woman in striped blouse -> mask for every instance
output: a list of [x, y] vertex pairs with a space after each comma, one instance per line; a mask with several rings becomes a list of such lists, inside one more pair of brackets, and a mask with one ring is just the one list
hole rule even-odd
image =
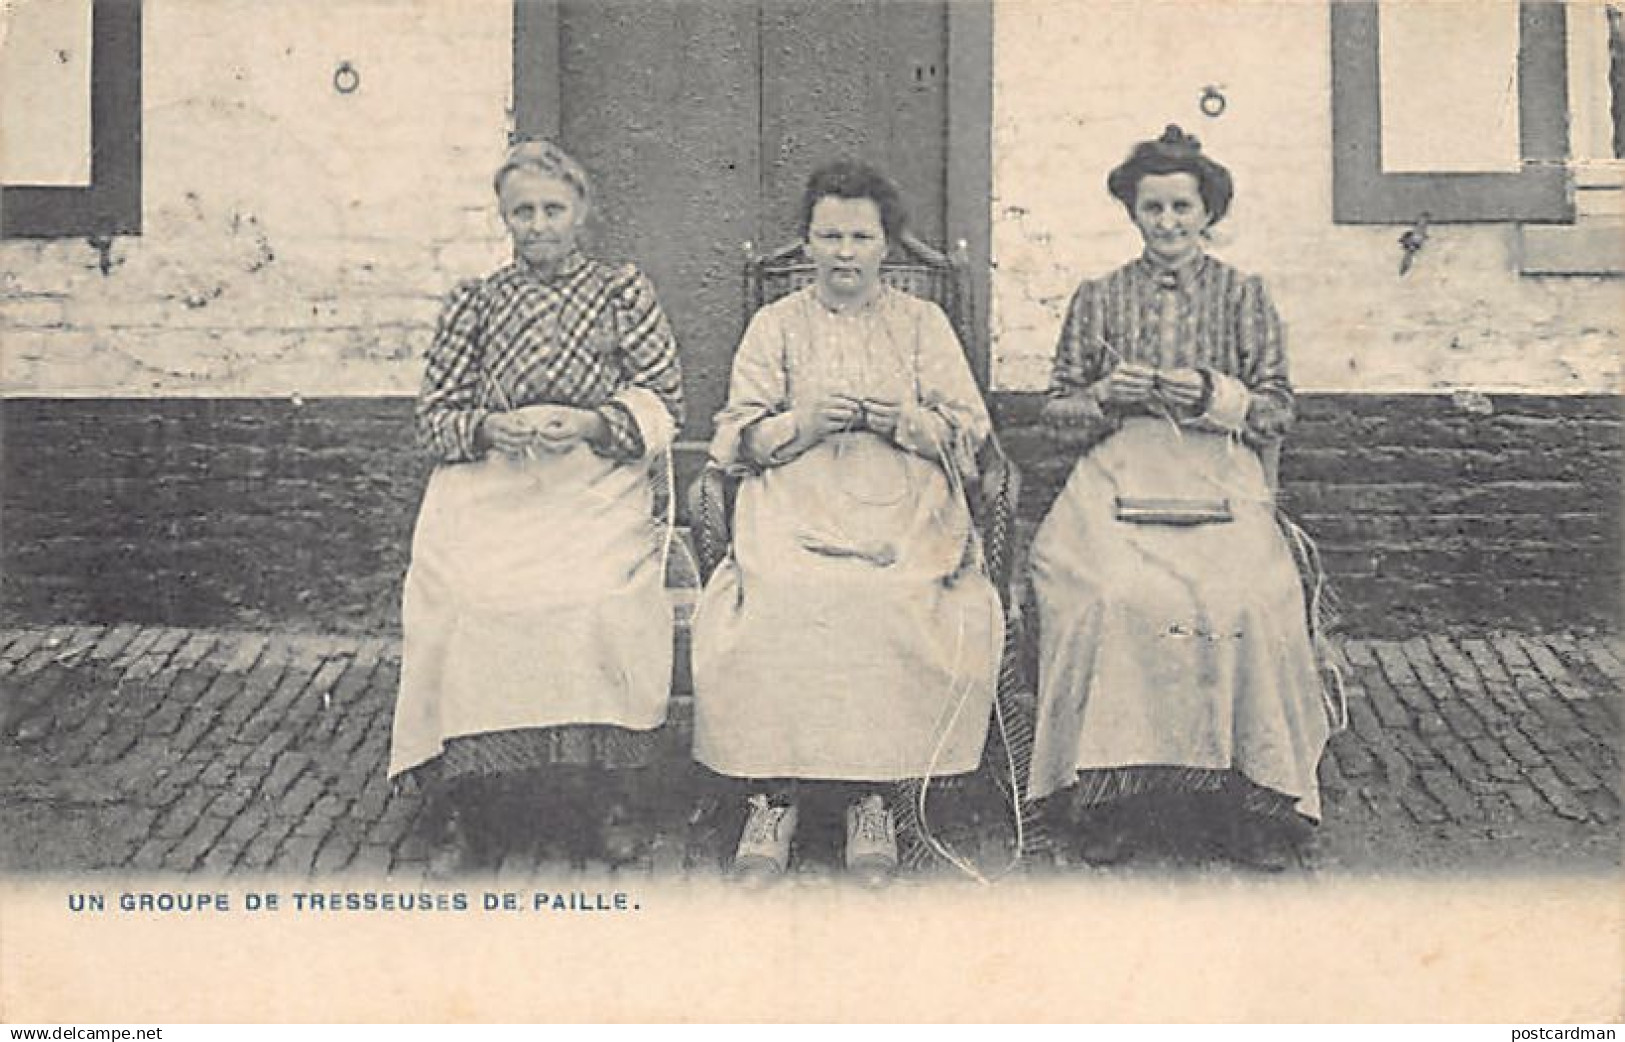
[[1204, 231], [1225, 215], [1233, 192], [1229, 171], [1203, 154], [1197, 140], [1171, 125], [1158, 140], [1141, 143], [1107, 181], [1144, 238], [1142, 256], [1075, 291], [1059, 340], [1044, 419], [1056, 440], [1081, 456], [1036, 536], [1031, 569], [1041, 617], [1039, 704], [1031, 796], [1055, 795], [1087, 861], [1109, 864], [1130, 854], [1145, 812], [1170, 793], [1191, 791], [1219, 822], [1230, 854], [1267, 870], [1285, 867], [1302, 825], [1320, 818], [1316, 769], [1328, 732], [1299, 573], [1278, 517], [1260, 454], [1292, 421], [1293, 403], [1280, 324], [1262, 282], [1204, 253]]
[[[494, 177], [494, 188], [515, 255], [511, 263], [454, 291], [444, 310], [429, 354], [417, 414], [420, 438], [438, 462], [419, 513], [403, 601], [403, 657], [389, 774], [426, 773], [451, 806], [437, 867], [445, 872], [497, 859], [510, 832], [522, 840], [546, 802], [572, 838], [600, 839], [598, 854], [629, 856], [624, 815], [639, 793], [636, 768], [650, 766], [669, 697], [673, 619], [664, 587], [663, 534], [653, 522], [653, 486], [684, 410], [676, 343], [649, 281], [632, 265], [606, 265], [581, 254], [576, 240], [593, 198], [585, 170], [550, 142], [516, 145]], [[577, 858], [594, 853], [587, 844], [575, 845]]]

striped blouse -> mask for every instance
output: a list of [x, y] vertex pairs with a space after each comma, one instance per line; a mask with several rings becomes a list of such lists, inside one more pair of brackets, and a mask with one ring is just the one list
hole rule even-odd
[[485, 278], [462, 283], [449, 297], [430, 348], [417, 409], [418, 437], [427, 450], [446, 463], [479, 459], [474, 434], [489, 413], [545, 403], [593, 409], [605, 420], [606, 436], [591, 448], [610, 459], [629, 460], [642, 457], [645, 443], [634, 419], [612, 396], [630, 383], [657, 394], [677, 426], [682, 423], [684, 408], [677, 344], [649, 280], [633, 265], [609, 266], [576, 253], [567, 258], [551, 278], [544, 278], [519, 259]]
[[1292, 423], [1293, 400], [1280, 321], [1261, 280], [1203, 253], [1178, 269], [1168, 269], [1143, 256], [1097, 280], [1084, 281], [1073, 295], [1056, 350], [1050, 385], [1051, 398], [1079, 396], [1089, 413], [1067, 433], [1067, 443], [1087, 448], [1116, 430], [1127, 408], [1115, 405], [1095, 409], [1093, 397], [1080, 394], [1122, 361], [1163, 368], [1190, 367], [1237, 380], [1249, 391], [1243, 434], [1254, 442], [1280, 437]]

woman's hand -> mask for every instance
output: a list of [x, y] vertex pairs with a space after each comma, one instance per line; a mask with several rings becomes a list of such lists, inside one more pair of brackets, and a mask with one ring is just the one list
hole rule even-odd
[[1179, 410], [1191, 414], [1201, 411], [1208, 394], [1207, 381], [1199, 370], [1188, 368], [1176, 368], [1158, 371], [1157, 376], [1158, 395], [1165, 401]]
[[545, 451], [564, 452], [580, 442], [601, 438], [604, 433], [603, 419], [596, 411], [560, 405], [541, 405], [527, 407], [518, 411], [532, 428], [535, 445]]
[[523, 455], [533, 444], [534, 432], [531, 423], [517, 413], [507, 412], [495, 412], [487, 415], [481, 422], [476, 435], [480, 447], [511, 456]]
[[808, 446], [815, 444], [832, 434], [858, 428], [864, 404], [857, 399], [845, 395], [833, 394], [804, 403], [798, 403], [793, 410], [796, 422], [797, 440]]
[[1091, 386], [1090, 391], [1101, 404], [1134, 405], [1142, 404], [1150, 398], [1156, 382], [1157, 374], [1155, 369], [1141, 364], [1125, 362], [1117, 366], [1109, 373]]
[[871, 432], [886, 438], [891, 439], [895, 437], [902, 407], [897, 401], [877, 399], [863, 399], [861, 403], [862, 417], [862, 425]]

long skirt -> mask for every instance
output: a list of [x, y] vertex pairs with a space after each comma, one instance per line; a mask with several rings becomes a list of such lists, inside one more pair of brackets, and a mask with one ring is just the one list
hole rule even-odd
[[[1080, 460], [1035, 538], [1030, 560], [1040, 616], [1039, 699], [1030, 795], [1040, 799], [1078, 781], [1086, 802], [1165, 787], [1207, 789], [1238, 777], [1257, 790], [1255, 804], [1277, 802], [1314, 821], [1321, 815], [1316, 769], [1329, 732], [1310, 635], [1299, 573], [1277, 519], [1258, 456], [1239, 442], [1152, 419], [1134, 419]], [[1125, 520], [1118, 501], [1226, 502], [1232, 519], [1173, 524], [1155, 517]]]
[[[515, 460], [493, 454], [482, 462], [442, 466], [432, 475], [418, 520], [403, 601], [403, 657], [389, 772], [393, 776], [442, 756], [451, 774], [584, 762], [610, 766], [647, 763], [653, 731], [665, 721], [671, 681], [672, 613], [651, 516], [652, 493], [644, 464], [618, 464], [581, 447]], [[594, 729], [571, 737], [567, 730], [584, 725]]]
[[960, 774], [977, 768], [983, 751], [1003, 634], [1003, 609], [984, 571], [965, 502], [951, 490], [941, 467], [865, 433], [837, 435], [790, 463], [744, 480], [737, 497], [733, 555], [718, 568], [703, 592], [694, 624], [695, 757], [717, 772], [737, 777], [885, 781]]

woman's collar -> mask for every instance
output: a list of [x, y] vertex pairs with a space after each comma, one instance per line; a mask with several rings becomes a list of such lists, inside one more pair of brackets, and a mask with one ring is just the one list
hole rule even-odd
[[1144, 274], [1160, 285], [1187, 290], [1192, 286], [1207, 264], [1208, 258], [1204, 250], [1198, 250], [1176, 264], [1171, 265], [1155, 257], [1148, 251], [1143, 253], [1137, 262]]
[[522, 256], [516, 255], [514, 261], [517, 268], [524, 273], [548, 282], [553, 282], [572, 276], [580, 271], [587, 263], [587, 257], [578, 249], [573, 249], [550, 270], [546, 271], [533, 265]]
[[840, 315], [853, 315], [865, 313], [874, 309], [879, 303], [887, 291], [887, 286], [882, 282], [877, 282], [872, 291], [862, 300], [850, 301], [832, 301], [826, 297], [821, 286], [815, 281], [811, 287], [811, 296], [821, 309], [831, 314]]

